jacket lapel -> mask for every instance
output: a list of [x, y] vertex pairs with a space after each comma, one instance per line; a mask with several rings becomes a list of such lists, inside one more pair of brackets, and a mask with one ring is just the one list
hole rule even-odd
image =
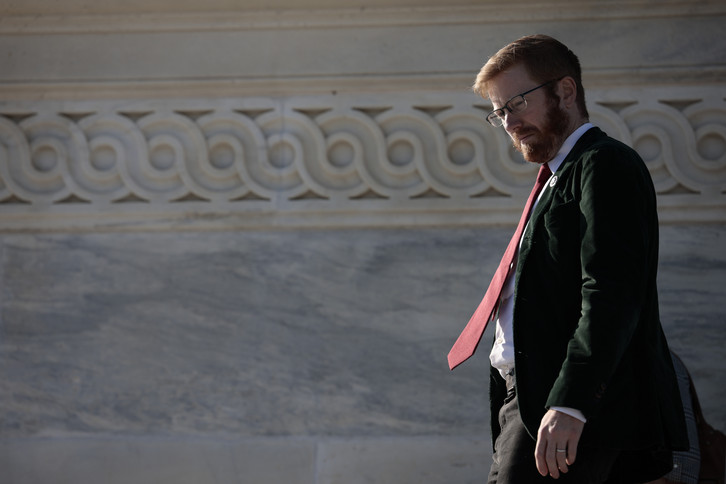
[[572, 166], [578, 161], [585, 150], [597, 139], [605, 135], [599, 128], [593, 127], [583, 134], [565, 158], [554, 175], [558, 178], [554, 182], [550, 181], [531, 215], [522, 239], [519, 256], [518, 270], [521, 266], [521, 264], [527, 257], [530, 250], [532, 237], [534, 233], [542, 223], [543, 216], [549, 209], [552, 202], [555, 187], [559, 184], [564, 182], [566, 177], [571, 176], [572, 170]]

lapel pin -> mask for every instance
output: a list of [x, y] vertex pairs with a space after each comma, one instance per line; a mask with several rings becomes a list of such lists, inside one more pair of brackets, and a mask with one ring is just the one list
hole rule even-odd
[[551, 188], [555, 186], [557, 182], [558, 178], [555, 174], [551, 179], [549, 183], [549, 185]]

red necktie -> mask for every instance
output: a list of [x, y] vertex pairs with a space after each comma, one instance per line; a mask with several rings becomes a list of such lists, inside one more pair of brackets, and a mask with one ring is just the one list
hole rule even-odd
[[480, 341], [488, 322], [492, 320], [505, 282], [519, 245], [520, 240], [533, 205], [539, 194], [552, 173], [547, 164], [543, 163], [540, 168], [536, 182], [527, 201], [518, 225], [484, 297], [468, 323], [448, 354], [448, 360], [449, 366], [452, 370], [473, 355]]

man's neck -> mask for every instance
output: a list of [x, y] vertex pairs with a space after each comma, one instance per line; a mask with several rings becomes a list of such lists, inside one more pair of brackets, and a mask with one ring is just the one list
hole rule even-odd
[[593, 126], [586, 119], [582, 124], [575, 129], [563, 142], [558, 152], [548, 163], [550, 169], [554, 174], [561, 164], [583, 134]]

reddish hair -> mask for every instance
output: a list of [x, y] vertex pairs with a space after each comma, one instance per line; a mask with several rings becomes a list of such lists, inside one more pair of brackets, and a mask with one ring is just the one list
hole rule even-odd
[[[544, 35], [531, 35], [519, 39], [505, 46], [489, 59], [479, 73], [472, 89], [483, 97], [488, 97], [487, 92], [488, 84], [494, 77], [516, 65], [521, 63], [534, 81], [538, 83], [542, 83], [568, 76], [575, 80], [577, 91], [577, 106], [581, 115], [588, 119], [589, 117], [586, 106], [584, 89], [582, 84], [580, 63], [576, 55], [566, 46], [554, 38]], [[555, 85], [550, 85], [545, 87], [551, 97], [555, 97]]]

